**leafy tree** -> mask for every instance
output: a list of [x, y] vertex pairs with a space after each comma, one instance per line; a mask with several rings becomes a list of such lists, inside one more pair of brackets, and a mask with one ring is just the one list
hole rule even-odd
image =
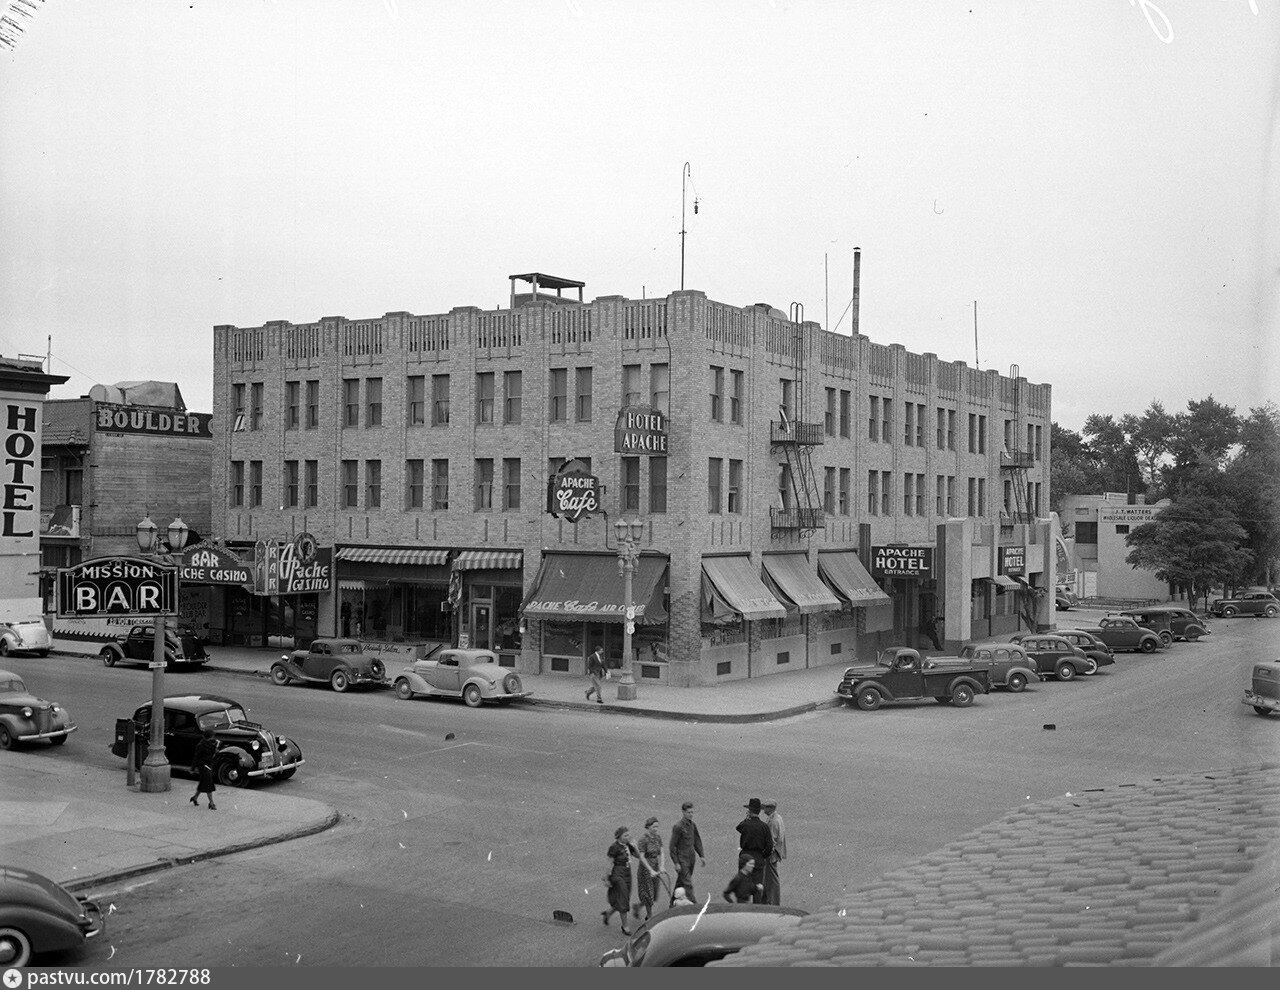
[[1125, 538], [1130, 550], [1125, 559], [1132, 566], [1154, 572], [1157, 578], [1189, 590], [1190, 601], [1206, 597], [1215, 585], [1234, 586], [1253, 564], [1253, 553], [1242, 545], [1248, 535], [1232, 514], [1230, 506], [1202, 489], [1187, 487], [1151, 521], [1136, 527]]
[[1129, 413], [1122, 416], [1119, 424], [1126, 436], [1130, 447], [1139, 459], [1145, 483], [1149, 492], [1157, 486], [1160, 480], [1161, 461], [1169, 453], [1176, 434], [1176, 417], [1165, 410], [1159, 401], [1153, 401], [1141, 417]]
[[1083, 432], [1098, 464], [1102, 485], [1094, 491], [1135, 492], [1145, 492], [1146, 487], [1134, 448], [1121, 425], [1112, 415], [1095, 413], [1087, 417]]
[[1174, 417], [1174, 436], [1170, 450], [1175, 462], [1164, 470], [1166, 491], [1175, 492], [1187, 484], [1206, 484], [1223, 470], [1230, 450], [1237, 443], [1240, 431], [1240, 421], [1233, 408], [1219, 403], [1211, 395], [1205, 399], [1188, 401], [1188, 411]]
[[1050, 458], [1051, 498], [1051, 510], [1061, 513], [1062, 501], [1066, 496], [1090, 494], [1100, 490], [1097, 486], [1099, 475], [1096, 459], [1080, 434], [1052, 422], [1051, 427]]
[[1241, 422], [1239, 436], [1240, 449], [1228, 462], [1223, 474], [1223, 486], [1234, 507], [1240, 523], [1247, 533], [1247, 542], [1254, 555], [1254, 568], [1247, 583], [1261, 583], [1270, 587], [1280, 568], [1280, 411], [1273, 402], [1250, 410], [1250, 415]]

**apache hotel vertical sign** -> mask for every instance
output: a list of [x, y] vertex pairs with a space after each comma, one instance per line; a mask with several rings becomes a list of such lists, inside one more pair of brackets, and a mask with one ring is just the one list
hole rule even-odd
[[30, 618], [39, 616], [42, 609], [39, 593], [40, 465], [42, 402], [39, 398], [12, 392], [0, 392], [0, 447], [3, 451], [3, 460], [0, 466], [0, 605], [10, 614], [20, 609], [32, 615], [5, 614], [1, 618]]

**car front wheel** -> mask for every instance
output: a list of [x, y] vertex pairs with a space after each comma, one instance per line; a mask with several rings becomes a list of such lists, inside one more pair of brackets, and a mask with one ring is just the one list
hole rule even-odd
[[478, 707], [481, 705], [483, 698], [480, 688], [474, 684], [469, 684], [464, 688], [463, 695], [464, 702], [470, 707]]
[[0, 638], [0, 656], [8, 656], [11, 649], [10, 641], [6, 638]]
[[14, 748], [16, 744], [16, 739], [10, 732], [7, 727], [0, 725], [0, 749], [8, 750]]
[[396, 680], [394, 687], [396, 698], [403, 700], [408, 700], [412, 698], [414, 693], [410, 684], [404, 677]]
[[1092, 659], [1086, 659], [1086, 667], [1084, 673], [1088, 675], [1092, 675], [1096, 673], [1098, 669], [1098, 664]]
[[335, 670], [331, 676], [330, 681], [332, 689], [336, 692], [341, 693], [345, 692], [349, 685], [349, 680], [345, 671], [339, 670]]
[[1265, 616], [1269, 618], [1274, 618], [1280, 611], [1277, 606], [1271, 605], [1265, 609]]
[[1140, 648], [1143, 653], [1151, 653], [1155, 651], [1159, 644], [1159, 640], [1153, 637], [1143, 639], [1140, 645]]
[[1170, 632], [1166, 631], [1162, 631], [1159, 635], [1162, 644], [1166, 647], [1168, 647], [1172, 645], [1174, 638]]
[[1027, 684], [1027, 680], [1026, 676], [1020, 673], [1011, 673], [1007, 679], [1006, 685], [1011, 692], [1017, 693], [1023, 691]]
[[872, 711], [876, 710], [880, 707], [882, 699], [880, 693], [873, 688], [865, 688], [860, 690], [857, 696], [857, 704], [860, 709], [866, 711]]
[[113, 667], [117, 661], [118, 658], [114, 652], [109, 651], [102, 654], [101, 655], [104, 666], [109, 667]]
[[1265, 717], [1271, 715], [1271, 709], [1263, 706], [1254, 705], [1252, 706], [1257, 714]]
[[1228, 606], [1223, 608], [1222, 613], [1223, 617], [1231, 617], [1235, 615], [1237, 611], [1236, 607]]
[[1059, 664], [1056, 670], [1056, 677], [1062, 681], [1070, 681], [1076, 676], [1076, 670], [1072, 664], [1064, 662]]
[[9, 968], [20, 968], [26, 966], [30, 959], [32, 952], [30, 938], [21, 930], [10, 926], [0, 927], [0, 965]]
[[965, 684], [959, 684], [952, 689], [951, 696], [951, 700], [954, 706], [959, 707], [968, 707], [974, 702], [974, 692], [972, 688]]
[[249, 777], [236, 759], [225, 759], [217, 765], [216, 772], [217, 783], [223, 786], [236, 787], [246, 787], [249, 781]]
[[275, 665], [271, 669], [271, 680], [277, 685], [283, 686], [289, 684], [291, 679], [289, 674], [283, 666]]

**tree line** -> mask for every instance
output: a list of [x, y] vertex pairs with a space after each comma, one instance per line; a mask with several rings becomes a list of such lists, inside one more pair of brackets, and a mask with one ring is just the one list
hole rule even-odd
[[1145, 494], [1147, 504], [1168, 498], [1171, 504], [1150, 522], [1134, 528], [1127, 536], [1128, 561], [1180, 589], [1193, 601], [1217, 587], [1233, 589], [1254, 585], [1272, 587], [1280, 567], [1280, 410], [1272, 401], [1243, 415], [1210, 397], [1188, 402], [1185, 412], [1170, 413], [1156, 400], [1140, 415], [1090, 414], [1081, 433], [1051, 423], [1051, 506], [1062, 518], [1061, 505], [1065, 496], [1117, 492]]

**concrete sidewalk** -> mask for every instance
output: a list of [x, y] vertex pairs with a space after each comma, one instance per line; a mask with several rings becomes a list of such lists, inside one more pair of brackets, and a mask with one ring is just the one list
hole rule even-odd
[[[605, 682], [605, 704], [584, 698], [589, 682], [583, 675], [518, 673], [525, 688], [534, 694], [523, 703], [595, 710], [616, 714], [623, 712], [642, 716], [690, 721], [748, 723], [774, 720], [840, 704], [835, 692], [847, 662], [757, 678], [737, 680], [706, 687], [683, 688], [638, 681], [636, 700], [617, 701], [617, 671], [612, 671], [613, 679]], [[210, 661], [201, 669], [268, 678], [272, 662], [280, 658], [284, 650], [209, 646]], [[89, 658], [96, 662], [99, 644], [55, 637], [54, 653]], [[402, 660], [387, 663], [387, 678], [390, 683], [406, 664]], [[166, 690], [174, 690], [166, 680]]]
[[4, 752], [0, 766], [0, 863], [20, 865], [55, 879], [76, 891], [166, 867], [292, 839], [324, 830], [338, 822], [337, 810], [313, 800], [253, 789], [220, 788], [215, 796], [216, 810], [188, 803], [196, 782], [176, 776], [168, 793], [143, 793], [126, 785], [124, 772], [108, 773], [70, 761], [52, 758], [46, 746]]

